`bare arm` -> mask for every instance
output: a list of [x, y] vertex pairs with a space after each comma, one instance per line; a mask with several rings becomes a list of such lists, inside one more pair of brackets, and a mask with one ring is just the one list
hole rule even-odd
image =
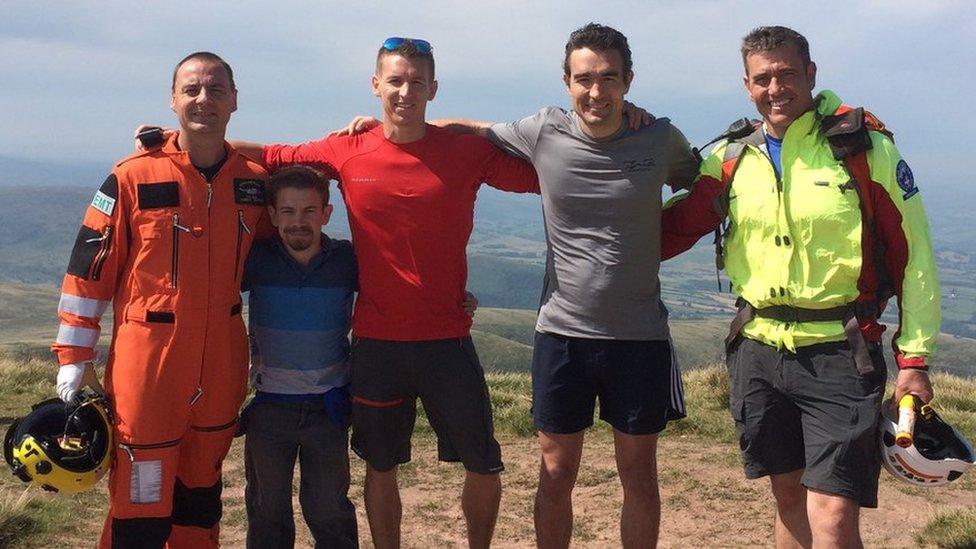
[[449, 119], [439, 119], [428, 121], [432, 125], [451, 130], [458, 133], [464, 133], [473, 134], [486, 138], [489, 128], [494, 124], [491, 122], [459, 118], [451, 118]]

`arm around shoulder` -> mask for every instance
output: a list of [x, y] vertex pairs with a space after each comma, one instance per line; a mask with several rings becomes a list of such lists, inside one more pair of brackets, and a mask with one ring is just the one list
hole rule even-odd
[[493, 124], [492, 122], [483, 121], [461, 118], [446, 118], [444, 119], [436, 119], [429, 122], [432, 125], [460, 133], [477, 135], [481, 137], [486, 137], [489, 129]]
[[530, 162], [517, 156], [512, 156], [485, 140], [480, 140], [485, 148], [487, 159], [483, 173], [480, 179], [491, 186], [500, 190], [511, 192], [540, 194], [540, 190], [538, 178], [535, 168]]
[[247, 155], [247, 151], [257, 155], [258, 161], [271, 172], [293, 165], [302, 164], [318, 169], [331, 179], [337, 179], [340, 159], [331, 143], [349, 142], [350, 137], [337, 137], [333, 136], [296, 145], [276, 144], [268, 144], [264, 145], [238, 141], [230, 141], [233, 146], [240, 142], [243, 146], [242, 154]]
[[263, 165], [265, 165], [263, 154], [264, 144], [240, 140], [228, 140], [231, 146], [241, 154]]
[[686, 138], [680, 130], [671, 123], [670, 130], [668, 152], [668, 184], [673, 190], [684, 189], [690, 189], [698, 176], [701, 162], [699, 157], [695, 154]]

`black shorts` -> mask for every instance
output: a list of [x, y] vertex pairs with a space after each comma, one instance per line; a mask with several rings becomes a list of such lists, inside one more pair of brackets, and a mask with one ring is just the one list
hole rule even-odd
[[670, 342], [661, 340], [640, 341], [579, 338], [536, 332], [532, 371], [533, 398], [532, 409], [535, 427], [542, 432], [565, 434], [579, 432], [592, 425], [595, 402], [599, 397], [601, 419], [623, 433], [637, 435], [660, 433], [668, 421], [685, 417], [680, 375]]
[[470, 337], [446, 340], [407, 342], [354, 338], [351, 363], [352, 423], [352, 449], [376, 471], [388, 471], [398, 464], [409, 462], [411, 455], [411, 441], [416, 415], [416, 398], [420, 398], [429, 421], [438, 438], [438, 456], [441, 461], [462, 462], [468, 471], [484, 474], [498, 473], [503, 470], [499, 445], [494, 437], [491, 405], [483, 371]]
[[801, 483], [808, 488], [856, 500], [862, 507], [876, 508], [881, 458], [877, 429], [887, 373], [882, 353], [875, 345], [871, 352], [875, 371], [862, 376], [858, 371], [849, 345], [845, 342], [818, 344], [800, 348], [794, 354], [748, 339], [741, 338], [727, 358], [730, 376], [730, 407], [737, 431], [746, 477], [754, 478], [804, 469]]

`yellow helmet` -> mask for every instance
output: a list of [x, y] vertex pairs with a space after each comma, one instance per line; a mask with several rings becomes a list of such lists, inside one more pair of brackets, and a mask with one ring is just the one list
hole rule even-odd
[[110, 468], [113, 445], [112, 427], [104, 398], [100, 396], [87, 396], [78, 404], [67, 405], [56, 397], [35, 405], [29, 414], [13, 423], [9, 428], [4, 439], [4, 457], [16, 476], [25, 482], [37, 484], [46, 490], [67, 493], [76, 493], [92, 487]]

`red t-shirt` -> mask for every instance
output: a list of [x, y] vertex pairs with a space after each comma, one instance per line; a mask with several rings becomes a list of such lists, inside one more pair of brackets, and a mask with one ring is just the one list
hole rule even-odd
[[482, 137], [457, 133], [428, 125], [424, 139], [400, 145], [385, 138], [382, 126], [355, 136], [332, 137], [295, 146], [271, 145], [263, 149], [263, 161], [271, 171], [293, 164], [306, 164], [326, 172], [331, 177], [338, 179], [347, 210], [359, 271], [360, 290], [353, 317], [353, 334], [360, 337], [400, 341], [447, 339], [469, 335], [471, 321], [462, 308], [467, 278], [466, 246], [472, 229], [475, 195], [482, 181], [504, 191], [539, 193], [537, 177], [531, 164], [507, 155]]

